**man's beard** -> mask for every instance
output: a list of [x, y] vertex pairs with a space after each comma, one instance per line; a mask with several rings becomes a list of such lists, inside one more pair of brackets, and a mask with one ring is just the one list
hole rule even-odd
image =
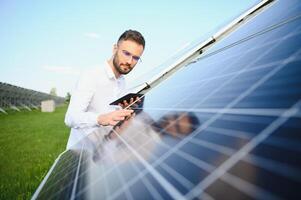
[[129, 70], [128, 71], [124, 71], [121, 67], [122, 66], [118, 65], [119, 61], [117, 54], [115, 54], [113, 60], [113, 64], [114, 68], [118, 71], [118, 73], [125, 75], [129, 73], [131, 70], [131, 69], [130, 65], [123, 64], [127, 66]]

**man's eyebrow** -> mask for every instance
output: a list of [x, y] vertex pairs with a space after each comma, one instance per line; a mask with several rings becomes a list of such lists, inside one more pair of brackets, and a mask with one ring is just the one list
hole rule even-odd
[[126, 52], [129, 53], [134, 57], [140, 58], [141, 57], [132, 53], [127, 50], [123, 49], [125, 50], [121, 50]]

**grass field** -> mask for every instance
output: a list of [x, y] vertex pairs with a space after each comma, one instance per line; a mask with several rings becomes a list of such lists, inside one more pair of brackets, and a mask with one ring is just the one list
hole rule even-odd
[[43, 113], [37, 110], [29, 112], [29, 111], [16, 112], [10, 111], [8, 115], [0, 114], [0, 199], [30, 199], [32, 195], [56, 158], [65, 148], [69, 133], [69, 129], [64, 124], [64, 117], [67, 106], [57, 108], [54, 113]]

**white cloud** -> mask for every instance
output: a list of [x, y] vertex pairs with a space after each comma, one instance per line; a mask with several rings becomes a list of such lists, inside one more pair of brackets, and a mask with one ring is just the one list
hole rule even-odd
[[93, 32], [88, 32], [83, 34], [85, 35], [83, 36], [93, 39], [99, 39], [100, 37], [101, 36], [97, 33]]
[[72, 67], [62, 66], [43, 66], [42, 68], [47, 71], [56, 73], [60, 74], [69, 75], [78, 75], [80, 74], [80, 70], [76, 69]]

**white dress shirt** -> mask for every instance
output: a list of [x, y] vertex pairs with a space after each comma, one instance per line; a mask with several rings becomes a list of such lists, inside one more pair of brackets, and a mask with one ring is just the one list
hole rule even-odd
[[68, 149], [99, 127], [99, 125], [97, 121], [97, 117], [101, 114], [107, 113], [116, 110], [116, 106], [110, 106], [109, 104], [124, 94], [125, 90], [125, 78], [121, 75], [117, 80], [108, 62], [105, 62], [103, 66], [95, 68], [83, 73], [80, 77], [75, 88], [71, 97], [70, 102], [65, 118], [65, 122], [67, 126], [71, 127], [71, 130], [67, 146], [67, 150]]

